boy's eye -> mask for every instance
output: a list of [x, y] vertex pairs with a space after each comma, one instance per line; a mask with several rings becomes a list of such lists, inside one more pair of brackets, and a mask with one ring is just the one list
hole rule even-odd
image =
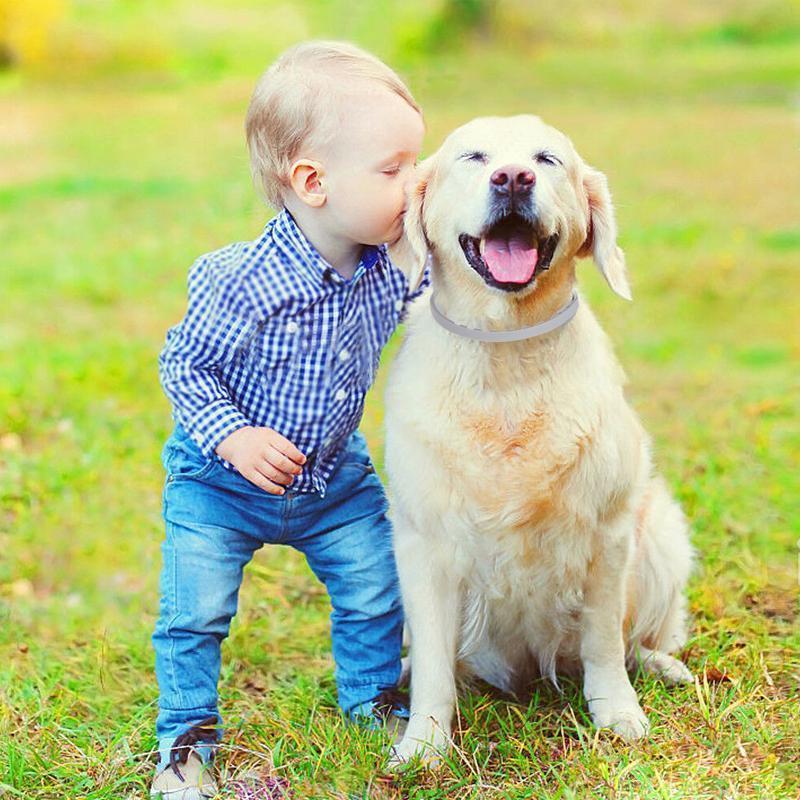
[[398, 174], [400, 170], [399, 166], [394, 166], [396, 167], [391, 167], [383, 170], [383, 173], [389, 175], [394, 175]]

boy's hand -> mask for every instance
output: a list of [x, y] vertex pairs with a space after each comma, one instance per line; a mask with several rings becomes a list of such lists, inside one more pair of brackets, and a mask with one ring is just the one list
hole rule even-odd
[[257, 486], [272, 494], [284, 494], [286, 488], [301, 471], [307, 459], [290, 441], [271, 428], [246, 426], [233, 432], [217, 446], [216, 451], [218, 455], [233, 465], [244, 477]]

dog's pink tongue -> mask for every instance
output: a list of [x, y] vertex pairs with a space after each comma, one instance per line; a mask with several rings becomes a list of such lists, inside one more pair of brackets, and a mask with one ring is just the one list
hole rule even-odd
[[493, 277], [499, 282], [524, 283], [530, 279], [536, 267], [538, 256], [538, 251], [523, 234], [513, 234], [508, 237], [504, 236], [490, 237], [486, 239], [483, 257]]

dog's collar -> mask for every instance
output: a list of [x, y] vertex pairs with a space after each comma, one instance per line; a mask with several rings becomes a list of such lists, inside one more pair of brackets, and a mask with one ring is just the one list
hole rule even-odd
[[447, 318], [438, 308], [435, 303], [433, 293], [430, 298], [430, 305], [433, 317], [444, 328], [460, 336], [486, 342], [506, 342], [517, 341], [536, 337], [553, 331], [563, 326], [573, 318], [578, 310], [579, 302], [578, 294], [574, 291], [568, 304], [563, 307], [548, 319], [535, 325], [516, 329], [501, 331], [475, 329], [460, 325]]

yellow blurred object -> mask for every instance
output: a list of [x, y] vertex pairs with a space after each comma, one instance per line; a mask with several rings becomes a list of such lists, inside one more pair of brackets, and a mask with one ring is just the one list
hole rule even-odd
[[54, 25], [65, 16], [67, 8], [66, 0], [4, 0], [0, 0], [0, 58], [11, 64], [41, 64], [47, 59], [49, 38]]

